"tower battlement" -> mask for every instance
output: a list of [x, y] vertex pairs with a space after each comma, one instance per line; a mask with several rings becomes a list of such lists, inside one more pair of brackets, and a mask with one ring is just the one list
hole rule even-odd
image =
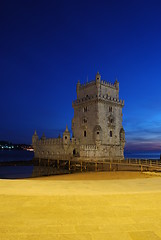
[[98, 96], [102, 95], [103, 96], [107, 96], [113, 98], [111, 99], [117, 98], [115, 99], [119, 100], [119, 83], [117, 80], [113, 83], [108, 82], [104, 80], [101, 80], [101, 75], [98, 73], [97, 72], [95, 80], [93, 80], [84, 84], [81, 84], [80, 81], [78, 81], [77, 86], [77, 99], [82, 99], [87, 97]]
[[72, 103], [73, 108], [75, 104], [76, 105], [81, 104], [83, 103], [86, 104], [84, 103], [94, 100], [92, 101], [98, 100], [102, 100], [103, 102], [103, 100], [112, 104], [122, 104], [120, 105], [124, 106], [124, 100], [118, 100], [117, 98], [113, 98], [107, 95], [103, 95], [99, 94], [101, 95], [95, 95], [87, 96], [83, 98], [74, 100]]
[[[96, 85], [96, 80], [92, 80], [92, 81], [81, 84], [80, 82], [79, 88], [82, 89], [90, 87], [93, 85]], [[104, 80], [101, 80], [100, 84], [106, 87], [110, 87], [114, 89], [118, 88], [116, 87], [118, 86], [114, 83], [108, 82]]]

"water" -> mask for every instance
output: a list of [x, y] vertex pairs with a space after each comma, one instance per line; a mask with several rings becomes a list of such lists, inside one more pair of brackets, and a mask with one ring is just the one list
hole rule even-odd
[[33, 168], [33, 166], [9, 166], [1, 167], [0, 165], [0, 178], [3, 179], [13, 179], [24, 178], [28, 178], [32, 176]]
[[[0, 165], [0, 178], [3, 179], [9, 179], [26, 178], [31, 177], [33, 170], [33, 166], [9, 166], [1, 167]], [[34, 152], [19, 150], [10, 151], [4, 150], [5, 151], [0, 151], [0, 162], [9, 161], [21, 161], [21, 160], [25, 161], [32, 160], [34, 156]]]
[[153, 160], [157, 159], [160, 159], [160, 156], [161, 152], [131, 152], [125, 151], [124, 155], [126, 160], [127, 158], [138, 159], [155, 159]]
[[19, 161], [23, 160], [24, 162], [24, 160], [29, 161], [27, 160], [32, 160], [34, 156], [34, 152], [22, 150], [15, 150], [11, 151], [7, 150], [2, 150], [4, 151], [0, 151], [0, 162], [9, 161]]

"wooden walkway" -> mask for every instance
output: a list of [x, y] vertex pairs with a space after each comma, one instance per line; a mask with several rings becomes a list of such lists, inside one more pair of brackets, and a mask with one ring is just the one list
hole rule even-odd
[[32, 177], [45, 176], [54, 175], [65, 174], [83, 172], [92, 172], [115, 171], [142, 171], [140, 172], [146, 171], [161, 172], [161, 162], [160, 160], [138, 159], [132, 159], [118, 160], [112, 161], [105, 159], [99, 159], [98, 161], [88, 160], [82, 158], [76, 157], [69, 157], [71, 158], [61, 157], [63, 158], [56, 159], [42, 158], [44, 159], [38, 158], [40, 159], [34, 159], [30, 161], [23, 161], [5, 162], [1, 162], [0, 165], [1, 167], [6, 166], [16, 166], [14, 167], [23, 166], [34, 166], [33, 170]]
[[44, 166], [52, 166], [58, 169], [65, 169], [69, 171], [70, 172], [75, 172], [80, 171], [78, 172], [93, 171], [143, 171], [161, 171], [161, 161], [159, 160], [139, 159], [132, 159], [118, 160], [112, 161], [104, 159], [98, 161], [94, 161], [90, 160], [88, 161], [82, 158], [78, 158], [74, 157], [76, 158], [62, 159], [53, 160], [51, 159], [37, 159], [38, 163], [35, 165]]

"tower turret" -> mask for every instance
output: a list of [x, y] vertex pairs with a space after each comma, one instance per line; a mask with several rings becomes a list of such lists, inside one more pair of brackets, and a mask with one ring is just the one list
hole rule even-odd
[[100, 76], [99, 72], [97, 72], [96, 77], [96, 82], [100, 82], [101, 80], [101, 74]]
[[115, 88], [116, 88], [117, 94], [116, 98], [117, 97], [118, 100], [119, 98], [119, 81], [118, 83], [117, 78], [114, 83]]
[[44, 132], [41, 138], [41, 140], [45, 140], [46, 138]]
[[32, 137], [32, 145], [33, 145], [39, 140], [36, 130], [35, 131]]
[[[99, 72], [97, 72], [96, 77], [96, 83], [97, 89], [99, 89], [101, 81], [101, 74], [100, 76]], [[98, 94], [98, 93], [97, 92], [97, 94]]]
[[79, 95], [80, 84], [80, 81], [78, 79], [77, 87], [76, 92], [77, 90], [77, 99]]
[[66, 124], [66, 128], [63, 134], [63, 144], [67, 145], [68, 143], [69, 145], [70, 139], [70, 133]]
[[123, 148], [124, 148], [125, 144], [126, 140], [125, 142], [125, 132], [123, 128], [121, 128], [120, 131], [120, 143]]

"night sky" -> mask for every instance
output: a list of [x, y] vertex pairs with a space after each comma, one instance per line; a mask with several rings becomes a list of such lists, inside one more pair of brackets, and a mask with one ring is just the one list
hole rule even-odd
[[29, 0], [14, 1], [0, 0], [0, 140], [6, 140], [16, 143], [31, 143], [31, 139], [35, 129], [41, 138], [43, 131], [47, 137], [57, 137], [65, 128], [67, 124], [71, 130], [71, 122], [73, 115], [72, 100], [76, 99], [76, 84], [79, 78], [81, 83], [94, 79], [98, 70], [103, 79], [113, 83], [117, 77], [120, 84], [120, 98], [125, 100], [125, 106], [123, 110], [123, 124], [126, 134], [126, 149], [139, 150], [161, 150], [161, 0], [143, 1], [115, 1], [75, 0], [39, 1]]

